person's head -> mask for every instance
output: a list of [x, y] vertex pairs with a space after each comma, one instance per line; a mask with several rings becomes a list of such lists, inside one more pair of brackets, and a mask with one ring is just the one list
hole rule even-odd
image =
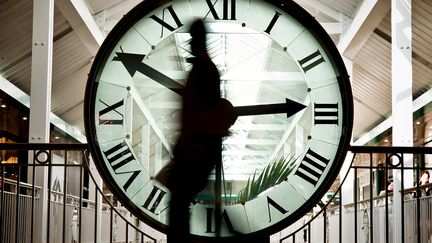
[[190, 44], [191, 46], [191, 51], [194, 56], [198, 56], [201, 54], [207, 53], [206, 44], [206, 30], [203, 21], [199, 19], [193, 22], [190, 29], [190, 34], [192, 37]]
[[420, 184], [424, 184], [429, 183], [430, 177], [429, 172], [427, 171], [422, 171], [420, 177]]

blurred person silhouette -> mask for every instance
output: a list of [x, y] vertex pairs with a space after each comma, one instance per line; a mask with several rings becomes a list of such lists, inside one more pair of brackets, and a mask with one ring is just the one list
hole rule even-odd
[[428, 171], [424, 170], [420, 173], [420, 176], [418, 184], [420, 186], [424, 186], [420, 188], [419, 189], [415, 194], [414, 192], [414, 197], [417, 197], [417, 195], [424, 196], [429, 196], [431, 193], [430, 187], [425, 187], [427, 188], [423, 187], [427, 185], [430, 183], [430, 175]]
[[167, 238], [168, 243], [189, 243], [190, 226], [189, 224], [190, 212], [189, 206], [195, 195], [205, 188], [208, 178], [216, 163], [221, 160], [222, 137], [228, 135], [228, 128], [237, 119], [232, 106], [228, 101], [221, 98], [220, 83], [220, 76], [216, 66], [209, 57], [206, 46], [206, 30], [202, 20], [196, 20], [191, 24], [190, 33], [192, 38], [190, 43], [191, 53], [194, 57], [187, 60], [193, 65], [189, 75], [183, 93], [181, 133], [174, 149], [174, 158], [168, 178], [171, 192], [168, 233]]

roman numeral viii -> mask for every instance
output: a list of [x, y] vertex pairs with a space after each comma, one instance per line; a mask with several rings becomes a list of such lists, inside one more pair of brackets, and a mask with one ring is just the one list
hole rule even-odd
[[[236, 20], [236, 0], [222, 0], [223, 7], [222, 18], [224, 20]], [[211, 13], [215, 20], [220, 20], [220, 17], [215, 8], [215, 5], [221, 0], [216, 0], [214, 4], [210, 1], [212, 0], [206, 0], [206, 2], [209, 8], [209, 13]]]
[[327, 159], [315, 152], [309, 148], [307, 152], [300, 165], [295, 173], [295, 175], [296, 175], [301, 178], [308, 182], [314, 186], [316, 185], [325, 169], [329, 161], [329, 159]]
[[130, 174], [129, 178], [123, 186], [124, 190], [127, 191], [130, 186], [142, 171], [139, 169], [127, 171], [120, 171], [120, 168], [129, 164], [136, 160], [129, 147], [125, 141], [122, 142], [103, 152], [106, 158], [109, 162], [116, 175]]
[[99, 111], [99, 118], [98, 116], [99, 121], [99, 125], [123, 125], [124, 120], [124, 116], [120, 111], [116, 110], [124, 105], [124, 101], [123, 99], [118, 102], [114, 103], [116, 104], [109, 105], [100, 99], [98, 100], [107, 107]]

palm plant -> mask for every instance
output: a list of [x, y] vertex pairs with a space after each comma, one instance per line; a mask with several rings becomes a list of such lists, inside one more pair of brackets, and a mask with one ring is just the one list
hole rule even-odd
[[261, 193], [277, 185], [286, 179], [295, 167], [296, 163], [296, 159], [291, 156], [281, 157], [277, 159], [273, 162], [266, 165], [262, 172], [257, 176], [256, 171], [254, 175], [249, 177], [245, 188], [240, 191], [239, 196], [239, 201], [242, 203], [253, 199], [257, 197]]

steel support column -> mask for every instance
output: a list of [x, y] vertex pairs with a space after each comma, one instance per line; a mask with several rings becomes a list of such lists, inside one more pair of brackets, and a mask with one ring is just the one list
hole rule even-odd
[[[392, 107], [393, 121], [392, 140], [393, 146], [412, 146], [413, 142], [412, 91], [412, 29], [411, 0], [392, 0], [391, 4], [392, 50]], [[402, 193], [399, 193], [402, 187], [413, 187], [413, 174], [411, 170], [404, 171], [399, 169], [393, 170], [394, 191], [393, 206], [393, 222], [394, 227], [393, 232], [393, 238], [395, 243], [404, 242], [404, 231]], [[400, 166], [404, 167], [411, 166], [413, 162], [412, 155], [405, 155], [403, 158], [404, 162]], [[403, 177], [404, 181], [402, 185], [401, 181]]]
[[[49, 123], [51, 96], [52, 66], [53, 40], [54, 4], [54, 0], [33, 0], [33, 26], [32, 49], [31, 84], [29, 138], [29, 143], [49, 143], [50, 121]], [[34, 179], [35, 184], [42, 187], [39, 206], [40, 222], [32, 222], [39, 227], [38, 234], [35, 235], [35, 242], [39, 242], [43, 243], [47, 242], [48, 226], [48, 191], [49, 187], [48, 180], [48, 167], [42, 167], [37, 169], [33, 176], [32, 171], [29, 171], [29, 179], [30, 183]], [[29, 162], [33, 163], [33, 153], [30, 153]]]

